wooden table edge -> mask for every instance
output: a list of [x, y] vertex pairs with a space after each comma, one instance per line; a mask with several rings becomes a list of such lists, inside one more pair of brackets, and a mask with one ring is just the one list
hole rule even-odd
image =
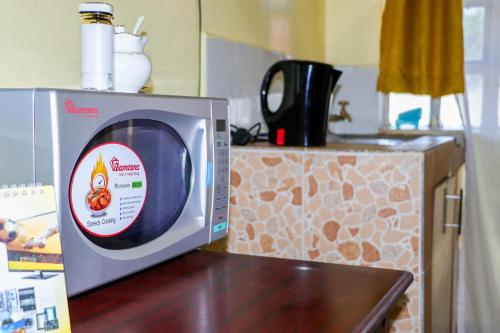
[[413, 281], [414, 279], [412, 274], [405, 271], [394, 285], [369, 313], [363, 321], [362, 321], [354, 328], [353, 333], [358, 333], [371, 332], [380, 326], [382, 322], [385, 318], [387, 314], [398, 300], [403, 294]]

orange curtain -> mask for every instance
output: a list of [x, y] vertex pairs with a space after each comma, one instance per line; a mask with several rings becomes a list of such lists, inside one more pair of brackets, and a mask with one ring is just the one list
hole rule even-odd
[[387, 0], [382, 21], [380, 60], [380, 70], [378, 82], [378, 90], [385, 93], [396, 92], [430, 95], [434, 97], [464, 92], [464, 59], [462, 17], [462, 0]]

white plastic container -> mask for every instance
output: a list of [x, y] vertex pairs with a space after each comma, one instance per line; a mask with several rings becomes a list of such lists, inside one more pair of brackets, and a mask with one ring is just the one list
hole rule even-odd
[[81, 89], [108, 91], [113, 89], [113, 67], [114, 49], [113, 44], [114, 38], [114, 34], [112, 22], [113, 16], [113, 9], [112, 5], [105, 3], [90, 3], [84, 3], [79, 5], [79, 12], [81, 16]]

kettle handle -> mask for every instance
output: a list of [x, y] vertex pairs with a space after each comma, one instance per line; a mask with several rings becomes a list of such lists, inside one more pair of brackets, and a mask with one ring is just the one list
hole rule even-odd
[[260, 96], [262, 113], [265, 120], [267, 121], [270, 116], [279, 112], [279, 109], [281, 109], [284, 97], [277, 111], [273, 113], [269, 108], [268, 101], [268, 94], [271, 82], [276, 73], [281, 70], [285, 76], [284, 71], [282, 67], [282, 62], [278, 62], [273, 64], [266, 73], [263, 79]]
[[332, 90], [330, 94], [330, 98], [329, 109], [328, 114], [330, 114], [331, 110], [335, 104], [335, 101], [337, 97], [339, 91], [342, 87], [342, 85], [338, 84], [337, 84], [339, 79], [342, 74], [342, 71], [340, 71], [332, 67], [331, 75], [332, 83]]

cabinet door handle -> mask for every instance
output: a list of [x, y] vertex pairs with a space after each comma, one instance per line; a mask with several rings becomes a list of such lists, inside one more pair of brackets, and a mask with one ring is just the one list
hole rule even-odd
[[[446, 200], [442, 200], [443, 204], [442, 210], [443, 208], [442, 226], [442, 233], [445, 234], [446, 232], [447, 211], [447, 202]], [[449, 195], [447, 193], [447, 188], [445, 188], [444, 191], [444, 198], [446, 198], [447, 199]]]
[[445, 227], [450, 227], [459, 229], [458, 230], [458, 235], [462, 234], [461, 233], [462, 223], [462, 216], [463, 196], [463, 189], [460, 189], [460, 194], [456, 195], [452, 194], [445, 194], [445, 198], [448, 200], [457, 200], [459, 201], [458, 214], [458, 223], [456, 224], [445, 224]]
[[458, 230], [458, 235], [461, 235], [462, 225], [462, 217], [463, 199], [463, 189], [460, 189], [460, 195], [459, 193], [460, 198], [459, 200], [458, 225], [459, 225]]

